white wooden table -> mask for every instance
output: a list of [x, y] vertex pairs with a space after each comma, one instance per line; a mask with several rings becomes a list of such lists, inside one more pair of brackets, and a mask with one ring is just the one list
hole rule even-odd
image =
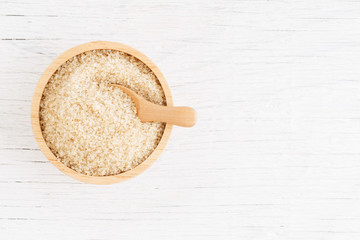
[[[254, 239], [259, 240], [360, 239], [360, 1], [191, 1], [76, 1], [72, 0], [52, 1], [0, 0], [0, 239], [167, 239]], [[194, 106], [200, 117], [195, 128], [175, 128], [166, 151], [153, 167], [140, 176], [124, 183], [107, 186], [100, 186], [83, 184], [64, 175], [48, 162], [39, 149], [33, 137], [30, 125], [30, 107], [33, 91], [41, 74], [54, 58], [73, 46], [93, 40], [117, 41], [131, 46], [143, 52], [157, 64], [169, 82], [176, 104]]]

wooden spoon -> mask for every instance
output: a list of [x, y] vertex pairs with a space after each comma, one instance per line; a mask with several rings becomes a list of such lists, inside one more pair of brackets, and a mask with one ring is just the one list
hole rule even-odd
[[157, 121], [180, 126], [185, 127], [191, 127], [195, 125], [197, 116], [196, 112], [193, 108], [189, 107], [170, 107], [158, 105], [150, 102], [138, 95], [133, 91], [127, 88], [117, 84], [110, 84], [111, 86], [118, 87], [131, 97], [135, 104], [137, 111], [137, 115], [142, 122], [153, 122]]

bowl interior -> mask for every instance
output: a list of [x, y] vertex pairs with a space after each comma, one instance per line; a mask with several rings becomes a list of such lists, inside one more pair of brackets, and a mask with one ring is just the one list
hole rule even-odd
[[158, 79], [164, 92], [167, 106], [173, 106], [173, 101], [169, 87], [164, 77], [156, 65], [142, 53], [126, 45], [114, 42], [97, 41], [83, 44], [70, 49], [62, 54], [52, 62], [42, 75], [36, 87], [32, 101], [31, 112], [31, 120], [33, 132], [36, 140], [41, 150], [51, 163], [57, 167], [61, 171], [67, 175], [83, 182], [94, 184], [110, 184], [123, 181], [138, 175], [144, 171], [156, 161], [165, 148], [170, 136], [172, 128], [172, 125], [166, 124], [161, 140], [149, 157], [136, 167], [130, 170], [117, 175], [105, 176], [91, 176], [79, 173], [60, 162], [47, 145], [43, 137], [40, 122], [39, 109], [40, 111], [40, 104], [44, 89], [50, 78], [61, 65], [71, 58], [77, 55], [87, 51], [99, 49], [108, 49], [122, 51], [137, 58], [149, 67]]

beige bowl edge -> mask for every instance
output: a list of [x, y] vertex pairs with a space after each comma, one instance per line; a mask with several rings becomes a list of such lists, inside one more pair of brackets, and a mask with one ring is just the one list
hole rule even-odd
[[40, 124], [39, 112], [40, 108], [40, 103], [44, 88], [52, 75], [63, 63], [74, 56], [90, 50], [101, 49], [110, 49], [122, 51], [134, 56], [146, 64], [154, 73], [159, 80], [165, 94], [167, 106], [173, 106], [173, 102], [170, 90], [167, 81], [156, 65], [146, 56], [140, 52], [126, 45], [115, 42], [101, 41], [96, 41], [83, 44], [74, 47], [68, 50], [55, 59], [44, 72], [37, 83], [33, 97], [31, 108], [31, 123], [33, 132], [36, 140], [41, 150], [50, 162], [61, 171], [67, 175], [73, 178], [86, 183], [103, 185], [121, 182], [137, 176], [148, 168], [158, 159], [165, 148], [170, 137], [172, 129], [172, 125], [167, 124], [162, 137], [158, 145], [150, 156], [139, 165], [133, 169], [117, 175], [107, 176], [90, 176], [79, 173], [68, 167], [58, 160], [56, 156], [52, 152], [47, 145], [43, 137]]

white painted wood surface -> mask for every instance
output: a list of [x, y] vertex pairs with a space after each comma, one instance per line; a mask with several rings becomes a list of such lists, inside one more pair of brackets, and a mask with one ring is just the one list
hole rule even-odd
[[[342, 239], [360, 239], [360, 1], [189, 1], [69, 1], [6, 1], [0, 0], [0, 238], [5, 239], [285, 239]], [[139, 177], [123, 183], [109, 186], [86, 185], [65, 176], [49, 163], [40, 151], [32, 135], [30, 124], [30, 104], [34, 88], [41, 74], [55, 57], [72, 46], [94, 40], [116, 41], [127, 44], [145, 53], [158, 65], [169, 82], [176, 104], [194, 106], [199, 114], [199, 122], [193, 129], [175, 128], [166, 151], [153, 167]]]

